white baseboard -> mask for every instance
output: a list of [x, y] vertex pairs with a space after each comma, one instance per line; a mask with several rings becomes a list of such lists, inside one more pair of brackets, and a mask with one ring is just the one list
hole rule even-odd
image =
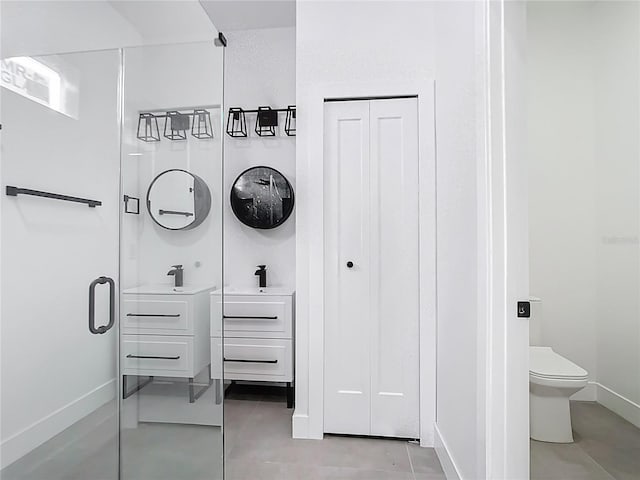
[[294, 413], [292, 417], [292, 438], [297, 439], [308, 439], [308, 415], [304, 414], [299, 414], [294, 409]]
[[597, 382], [589, 381], [586, 387], [576, 393], [570, 397], [570, 400], [581, 401], [593, 401], [593, 402], [597, 401], [597, 386], [598, 386]]
[[617, 414], [637, 427], [640, 428], [640, 405], [628, 399], [605, 386], [599, 383], [597, 385], [597, 402]]
[[17, 460], [105, 404], [117, 397], [116, 381], [113, 379], [98, 387], [79, 398], [62, 407], [15, 434], [2, 441], [0, 445], [0, 468], [4, 468]]
[[435, 446], [435, 436], [433, 431], [427, 433], [427, 435], [423, 436], [420, 437], [420, 445], [421, 447], [430, 448], [434, 448]]
[[462, 480], [462, 476], [460, 475], [459, 470], [450, 454], [448, 447], [439, 429], [437, 423], [434, 427], [435, 439], [435, 451], [439, 459], [447, 480]]
[[420, 446], [428, 448], [435, 448], [435, 437], [434, 424], [431, 424], [431, 428], [427, 428], [421, 424], [420, 435]]

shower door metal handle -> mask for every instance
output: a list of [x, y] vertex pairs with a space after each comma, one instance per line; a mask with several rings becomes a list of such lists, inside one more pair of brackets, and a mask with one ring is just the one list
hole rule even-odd
[[[89, 289], [89, 329], [92, 334], [103, 334], [113, 327], [115, 322], [115, 281], [109, 277], [101, 276], [91, 282]], [[109, 324], [98, 327], [95, 326], [95, 289], [98, 284], [109, 283]]]

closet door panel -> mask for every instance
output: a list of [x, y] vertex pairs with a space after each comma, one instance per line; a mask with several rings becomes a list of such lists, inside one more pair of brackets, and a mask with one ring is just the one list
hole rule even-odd
[[[324, 422], [325, 432], [369, 435], [370, 431], [370, 384], [369, 237], [369, 206], [370, 200], [369, 181], [369, 101], [326, 103], [325, 108], [325, 252], [325, 355]], [[350, 269], [347, 262], [354, 262]]]
[[369, 324], [371, 356], [371, 435], [418, 438], [419, 434], [419, 214], [417, 103], [416, 98], [375, 100], [370, 103], [370, 187], [371, 299]]

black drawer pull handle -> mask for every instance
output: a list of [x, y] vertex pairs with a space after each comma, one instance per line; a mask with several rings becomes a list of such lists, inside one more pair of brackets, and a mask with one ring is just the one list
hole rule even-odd
[[238, 359], [230, 359], [224, 358], [224, 362], [230, 362], [251, 363], [257, 363], [270, 364], [274, 364], [278, 363], [278, 360], [258, 360]]
[[159, 359], [172, 360], [176, 360], [180, 359], [180, 356], [153, 356], [137, 355], [129, 354], [125, 357], [127, 358], [146, 359]]
[[181, 316], [180, 314], [141, 314], [129, 313], [128, 312], [127, 317], [162, 317], [177, 318]]
[[225, 316], [222, 318], [229, 319], [258, 319], [277, 320], [278, 316]]

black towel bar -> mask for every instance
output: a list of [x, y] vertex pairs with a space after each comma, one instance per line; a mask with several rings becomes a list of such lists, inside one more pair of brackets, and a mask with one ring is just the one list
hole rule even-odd
[[159, 212], [160, 215], [182, 215], [188, 217], [193, 216], [194, 214], [190, 212], [174, 211], [170, 210], [166, 210], [160, 209]]
[[80, 203], [88, 205], [91, 208], [102, 205], [101, 201], [94, 200], [58, 194], [53, 193], [10, 186], [6, 186], [6, 195], [11, 196], [16, 196], [21, 194], [48, 198], [65, 201]]

